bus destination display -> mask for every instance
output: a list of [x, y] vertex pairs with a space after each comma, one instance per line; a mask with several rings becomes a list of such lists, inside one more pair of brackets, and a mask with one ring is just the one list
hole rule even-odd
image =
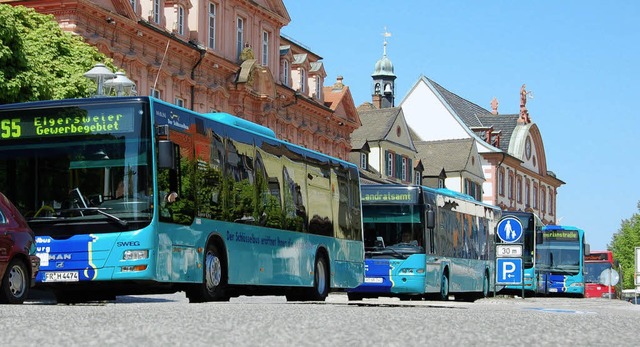
[[13, 139], [42, 137], [95, 134], [128, 132], [133, 130], [133, 122], [132, 117], [119, 112], [107, 113], [102, 112], [98, 114], [38, 116], [32, 117], [11, 117], [0, 120], [0, 139]]

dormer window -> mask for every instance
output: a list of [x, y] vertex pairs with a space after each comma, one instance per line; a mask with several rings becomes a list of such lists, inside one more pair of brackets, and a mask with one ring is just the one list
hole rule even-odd
[[306, 87], [305, 89], [306, 81], [306, 71], [302, 68], [300, 68], [300, 89], [299, 87], [300, 93], [306, 93]]
[[178, 5], [177, 10], [177, 19], [176, 26], [177, 26], [176, 30], [179, 36], [180, 35], [184, 35], [185, 31], [185, 12], [183, 7]]
[[160, 0], [153, 0], [152, 17], [153, 22], [157, 24], [160, 24]]
[[361, 153], [360, 156], [360, 168], [364, 170], [367, 170], [368, 168], [368, 154], [366, 153]]

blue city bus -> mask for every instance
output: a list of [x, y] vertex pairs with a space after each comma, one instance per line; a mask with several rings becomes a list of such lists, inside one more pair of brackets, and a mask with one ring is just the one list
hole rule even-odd
[[394, 185], [372, 185], [361, 186], [365, 247], [365, 276], [363, 284], [354, 289], [348, 290], [348, 299], [353, 300], [380, 297], [397, 297], [403, 300], [439, 299], [448, 300], [453, 293], [456, 299], [472, 300], [489, 295], [494, 280], [495, 242], [495, 227], [501, 213], [499, 208], [476, 201], [472, 197], [445, 189], [436, 189], [420, 186]]
[[582, 229], [571, 226], [546, 225], [542, 230], [536, 249], [536, 270], [538, 278], [538, 285], [537, 290], [539, 295], [564, 295], [578, 297], [584, 297], [585, 293], [584, 262], [584, 257], [589, 254], [589, 246], [586, 242], [585, 234]]
[[507, 285], [500, 288], [500, 294], [515, 295], [521, 295], [524, 290], [524, 295], [533, 296], [537, 293], [536, 268], [536, 238], [541, 231], [544, 225], [540, 218], [535, 214], [530, 212], [514, 211], [502, 211], [502, 218], [512, 217], [519, 220], [523, 229], [523, 234], [521, 241], [523, 248], [523, 285]]
[[0, 106], [0, 188], [27, 218], [35, 233], [41, 265], [36, 287], [53, 291], [59, 302], [77, 302], [114, 299], [116, 295], [185, 292], [190, 302], [221, 301], [240, 295], [284, 295], [291, 301], [324, 300], [330, 291], [343, 291], [363, 283], [364, 253], [358, 169], [355, 165], [278, 139], [270, 129], [225, 113], [200, 114], [150, 97], [115, 97], [35, 102]]

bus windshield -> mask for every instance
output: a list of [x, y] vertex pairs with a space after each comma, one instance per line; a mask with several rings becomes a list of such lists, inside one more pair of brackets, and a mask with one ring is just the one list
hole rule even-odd
[[584, 273], [585, 283], [600, 283], [600, 280], [602, 272], [608, 269], [612, 269], [611, 263], [605, 262], [586, 262], [585, 260], [584, 267]]
[[[542, 271], [548, 271], [556, 273], [561, 273], [569, 275], [577, 274], [580, 272], [581, 246], [577, 231], [574, 236], [560, 239], [545, 234], [543, 243], [538, 246], [537, 253], [538, 258], [536, 263], [537, 268]], [[564, 231], [564, 234], [574, 234], [572, 231]]]
[[87, 225], [91, 225], [91, 233], [114, 232], [136, 229], [150, 222], [152, 215], [152, 194], [150, 136], [148, 117], [141, 116], [146, 112], [144, 103], [114, 104], [95, 102], [84, 105], [46, 107], [46, 102], [30, 109], [4, 110], [0, 113], [2, 125], [0, 129], [0, 190], [6, 193], [26, 218], [36, 235], [53, 235], [61, 237], [87, 233]]
[[400, 204], [393, 205], [367, 205], [367, 208], [363, 209], [363, 217], [365, 232], [365, 248], [367, 255], [372, 256], [389, 255], [394, 256], [407, 254], [424, 253], [424, 233], [422, 230], [423, 220], [420, 205]]

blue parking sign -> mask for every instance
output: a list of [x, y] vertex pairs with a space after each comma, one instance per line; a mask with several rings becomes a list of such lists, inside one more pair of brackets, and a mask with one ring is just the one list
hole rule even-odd
[[496, 284], [507, 285], [515, 285], [522, 284], [522, 259], [518, 258], [496, 258]]
[[523, 233], [523, 227], [521, 223], [517, 218], [511, 217], [506, 217], [499, 222], [497, 226], [497, 233], [499, 237], [503, 242], [508, 243], [513, 243], [517, 241], [522, 237]]

